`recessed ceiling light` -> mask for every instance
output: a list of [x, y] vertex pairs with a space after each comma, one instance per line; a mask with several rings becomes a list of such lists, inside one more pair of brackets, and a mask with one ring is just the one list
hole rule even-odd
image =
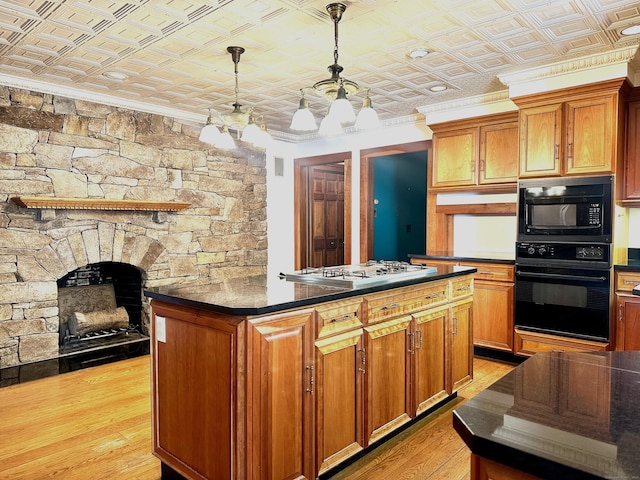
[[409, 57], [413, 59], [420, 59], [425, 57], [430, 53], [428, 49], [424, 47], [418, 47], [420, 48], [415, 48], [411, 50], [408, 54]]
[[621, 30], [621, 35], [632, 35], [639, 34], [640, 32], [640, 25], [632, 25]]
[[110, 79], [119, 80], [124, 80], [128, 78], [128, 75], [125, 74], [120, 72], [110, 71], [106, 71], [103, 75], [108, 78]]
[[429, 88], [429, 90], [433, 92], [441, 92], [447, 90], [447, 87], [444, 85], [435, 85]]

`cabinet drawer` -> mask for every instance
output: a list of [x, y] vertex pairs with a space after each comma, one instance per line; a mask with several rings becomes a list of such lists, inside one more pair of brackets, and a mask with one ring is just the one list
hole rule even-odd
[[631, 292], [635, 286], [640, 284], [640, 272], [625, 272], [617, 271], [615, 277], [616, 275], [616, 281], [615, 285], [616, 291], [627, 292]]
[[451, 300], [458, 298], [470, 295], [473, 293], [473, 276], [468, 276], [458, 279], [451, 279]]
[[477, 263], [459, 262], [463, 266], [470, 266], [478, 269], [474, 276], [476, 280], [498, 281], [507, 282], [514, 282], [514, 266], [512, 265], [495, 264], [485, 263]]
[[322, 338], [354, 329], [362, 326], [361, 315], [362, 309], [362, 298], [358, 297], [336, 302], [322, 304], [316, 307], [317, 321], [317, 338]]
[[532, 355], [539, 352], [568, 351], [572, 352], [589, 351], [606, 351], [609, 344], [565, 337], [521, 330], [516, 328], [515, 331], [515, 346], [514, 350], [516, 355]]

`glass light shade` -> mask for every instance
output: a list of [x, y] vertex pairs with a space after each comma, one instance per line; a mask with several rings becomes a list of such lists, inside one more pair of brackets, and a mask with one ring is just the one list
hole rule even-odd
[[248, 143], [255, 144], [260, 134], [260, 127], [254, 123], [250, 119], [250, 123], [247, 124], [242, 131], [241, 140]]
[[367, 96], [363, 101], [363, 106], [357, 116], [355, 125], [356, 129], [361, 130], [377, 128], [380, 126], [379, 118], [377, 113], [372, 107], [370, 98]]
[[259, 148], [267, 148], [271, 143], [272, 139], [271, 135], [267, 132], [265, 124], [260, 125], [260, 130], [254, 143], [255, 146]]
[[[338, 97], [331, 104], [329, 112], [329, 116], [332, 116], [337, 119], [343, 125], [352, 123], [356, 120], [356, 116], [353, 107], [346, 97], [344, 93], [344, 89], [341, 87], [339, 90]], [[340, 90], [342, 90], [342, 95], [340, 94]]]
[[213, 145], [215, 144], [220, 135], [220, 132], [216, 125], [210, 124], [206, 124], [203, 128], [200, 133], [199, 137], [199, 141]]
[[215, 144], [217, 148], [228, 150], [235, 148], [235, 142], [229, 131], [226, 125], [223, 128], [223, 130]]
[[331, 114], [326, 115], [321, 122], [318, 133], [321, 135], [337, 135], [343, 133], [343, 128], [340, 121], [336, 118], [331, 116]]
[[316, 121], [308, 105], [308, 101], [303, 97], [300, 101], [299, 109], [294, 113], [290, 126], [290, 129], [298, 131], [315, 131], [317, 127]]

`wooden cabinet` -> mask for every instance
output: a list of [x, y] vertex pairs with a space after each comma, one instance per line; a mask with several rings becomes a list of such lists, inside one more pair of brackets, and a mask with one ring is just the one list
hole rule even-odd
[[153, 337], [152, 350], [153, 385], [152, 407], [154, 452], [164, 464], [190, 479], [315, 479], [424, 412], [472, 379], [471, 347], [473, 276], [466, 275], [352, 297], [262, 316], [233, 316], [156, 299], [151, 301]]
[[364, 448], [363, 419], [364, 415], [363, 392], [363, 381], [365, 362], [362, 324], [360, 318], [361, 299], [357, 298], [321, 305], [316, 308], [317, 316], [317, 333], [315, 343], [315, 388], [314, 392], [316, 475], [324, 473]]
[[518, 134], [517, 113], [510, 113], [461, 121], [451, 122], [431, 126], [434, 132], [433, 139], [434, 160], [431, 167], [431, 187], [438, 189], [450, 189], [510, 184], [515, 184], [517, 179], [518, 157]]
[[623, 84], [621, 79], [564, 91], [557, 91], [525, 97], [515, 98], [514, 102], [520, 107], [519, 116], [520, 148], [520, 165], [518, 174], [520, 178], [605, 173], [612, 173], [616, 171], [621, 155], [620, 146], [622, 118], [623, 110], [619, 91]]
[[609, 343], [597, 342], [568, 337], [548, 334], [523, 330], [515, 327], [514, 334], [514, 353], [518, 355], [528, 356], [533, 355], [539, 352], [556, 352], [560, 351], [571, 352], [605, 351], [609, 349]]
[[247, 332], [247, 353], [251, 361], [248, 371], [247, 397], [252, 407], [249, 413], [248, 451], [252, 453], [249, 462], [249, 477], [257, 479], [315, 479], [312, 451], [312, 400], [315, 393], [315, 371], [312, 350], [312, 308], [253, 319], [249, 322]]
[[632, 295], [631, 291], [635, 286], [640, 284], [640, 272], [622, 271], [618, 271], [615, 276], [616, 278], [616, 314], [615, 318], [616, 328], [616, 339], [615, 350], [640, 350], [640, 297]]
[[624, 184], [624, 188], [623, 199], [640, 201], [640, 100], [628, 103], [626, 140], [625, 151]]
[[415, 263], [424, 263], [430, 265], [453, 265], [460, 264], [478, 269], [474, 275], [473, 310], [473, 345], [502, 351], [513, 352], [514, 340], [514, 265], [501, 263], [443, 260], [435, 260], [414, 258], [410, 260]]

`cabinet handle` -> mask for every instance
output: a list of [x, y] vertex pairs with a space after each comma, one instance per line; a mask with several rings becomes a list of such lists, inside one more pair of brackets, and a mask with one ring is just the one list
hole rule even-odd
[[389, 305], [385, 306], [380, 309], [382, 311], [384, 311], [397, 308], [400, 306], [398, 303], [396, 303]]
[[440, 293], [436, 293], [432, 294], [425, 296], [425, 299], [435, 299], [440, 297], [443, 295]]
[[555, 144], [554, 151], [555, 160], [559, 160], [559, 145], [557, 144]]
[[412, 354], [416, 353], [415, 352], [415, 334], [410, 332], [407, 333], [407, 334], [410, 338], [409, 347], [408, 352]]
[[358, 370], [363, 373], [365, 373], [366, 357], [366, 353], [364, 348], [362, 348], [358, 351], [361, 353], [361, 365]]
[[471, 161], [471, 172], [474, 173], [475, 173], [475, 162], [473, 161]]
[[572, 143], [569, 143], [567, 147], [568, 152], [567, 153], [567, 158], [572, 158]]
[[488, 275], [495, 275], [495, 272], [489, 271], [478, 271], [477, 274]]
[[453, 335], [457, 335], [458, 331], [458, 321], [457, 317], [453, 317], [453, 328], [452, 333]]
[[639, 283], [640, 283], [640, 281], [637, 279], [625, 279], [623, 283], [625, 285], [635, 285]]
[[624, 308], [623, 304], [620, 304], [619, 307], [619, 321], [622, 322], [624, 321]]
[[314, 381], [315, 383], [314, 374], [314, 369], [313, 365], [309, 365], [305, 367], [310, 373], [309, 383], [310, 387], [305, 390], [312, 395], [314, 394]]
[[419, 349], [421, 349], [422, 351], [423, 345], [423, 340], [422, 331], [421, 329], [417, 329], [416, 332], [416, 334], [419, 340], [416, 345], [416, 350]]
[[335, 323], [342, 322], [354, 317], [356, 315], [347, 314], [342, 317], [330, 319], [330, 323]]
[[456, 288], [456, 292], [461, 292], [469, 290], [471, 288], [468, 286], [464, 286], [462, 287], [458, 287]]

